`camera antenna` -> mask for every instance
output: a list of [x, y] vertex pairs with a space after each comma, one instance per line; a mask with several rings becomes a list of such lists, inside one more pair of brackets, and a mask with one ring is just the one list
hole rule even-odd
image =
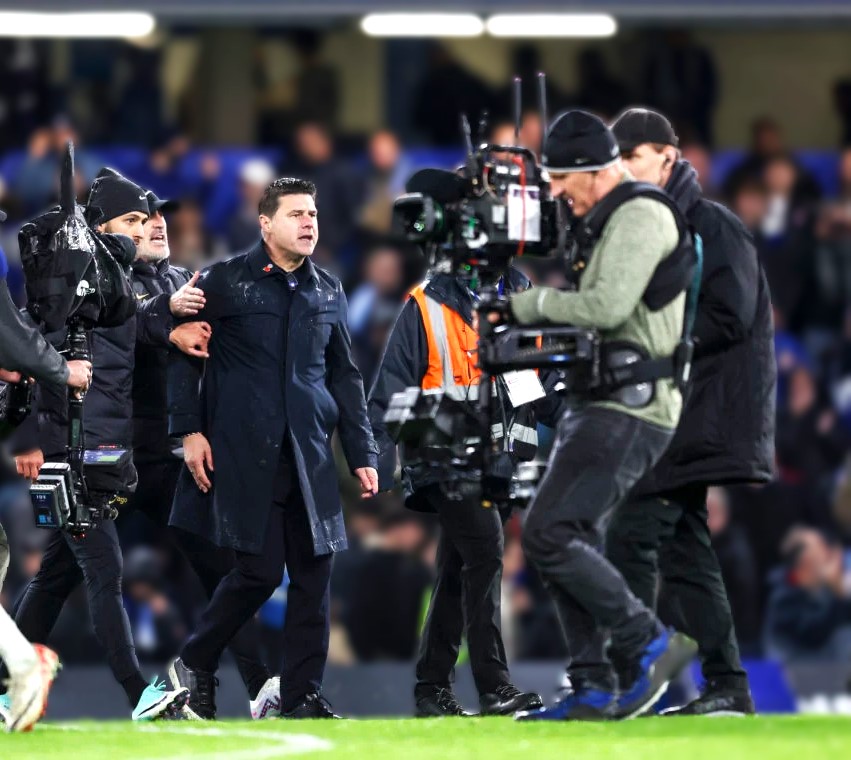
[[472, 157], [474, 154], [474, 149], [472, 139], [470, 124], [466, 114], [462, 113], [460, 117], [461, 130], [463, 135], [468, 158]]
[[67, 141], [60, 177], [60, 204], [63, 212], [69, 215], [73, 215], [75, 210], [76, 202], [76, 198], [74, 174], [75, 173], [74, 146], [72, 141]]
[[516, 75], [513, 79], [512, 95], [515, 145], [519, 143], [519, 135], [521, 126], [522, 114], [522, 79]]
[[546, 164], [546, 157], [544, 151], [544, 145], [546, 133], [548, 126], [547, 99], [546, 86], [546, 75], [542, 72], [537, 73], [538, 85], [539, 109], [542, 122], [542, 134], [540, 150], [540, 156], [542, 164]]
[[478, 133], [477, 138], [480, 145], [488, 142], [487, 137], [487, 133], [489, 114], [485, 108], [481, 113], [478, 125]]

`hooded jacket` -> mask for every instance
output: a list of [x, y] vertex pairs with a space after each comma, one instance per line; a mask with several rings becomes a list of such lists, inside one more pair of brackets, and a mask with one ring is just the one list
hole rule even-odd
[[768, 482], [772, 477], [774, 452], [776, 373], [769, 288], [751, 236], [741, 221], [725, 207], [704, 197], [694, 168], [686, 161], [677, 162], [665, 190], [673, 197], [696, 233], [702, 237], [704, 262], [697, 312], [692, 335], [695, 343], [692, 379], [686, 391], [682, 415], [673, 440], [657, 466], [636, 485], [633, 494], [641, 496], [662, 493], [690, 483], [721, 484]]

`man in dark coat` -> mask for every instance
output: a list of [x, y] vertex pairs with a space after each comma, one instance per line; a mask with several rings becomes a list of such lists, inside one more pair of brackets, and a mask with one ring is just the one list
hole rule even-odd
[[667, 614], [667, 622], [697, 640], [707, 686], [702, 697], [677, 712], [685, 714], [753, 713], [746, 672], [742, 669], [729, 602], [707, 524], [706, 494], [709, 485], [768, 482], [772, 476], [776, 379], [769, 291], [749, 232], [727, 208], [704, 198], [693, 167], [679, 158], [676, 135], [666, 117], [645, 109], [629, 109], [612, 124], [626, 165], [637, 179], [660, 185], [672, 196], [703, 243], [704, 260], [701, 289], [693, 331], [695, 345], [692, 377], [680, 423], [670, 446], [655, 467], [633, 489], [630, 500], [614, 514], [607, 533], [607, 555], [624, 576], [634, 593], [649, 606], [656, 606], [657, 576], [662, 573], [660, 611]]
[[368, 421], [361, 375], [351, 360], [346, 300], [339, 280], [310, 262], [318, 237], [314, 185], [308, 181], [286, 178], [272, 182], [258, 205], [262, 241], [248, 252], [207, 268], [198, 281], [206, 302], [197, 317], [212, 327], [207, 364], [175, 353], [169, 368], [170, 433], [183, 437], [185, 468], [181, 473], [170, 524], [235, 551], [235, 567], [220, 583], [196, 630], [168, 671], [171, 680], [191, 688], [190, 709], [199, 717], [214, 715], [214, 673], [225, 645], [279, 585], [286, 565], [290, 581], [284, 640], [285, 661], [281, 679], [281, 710], [285, 717], [333, 717], [320, 692], [329, 636], [329, 584], [333, 553], [346, 548], [346, 537], [330, 437], [336, 427], [351, 470], [358, 476], [364, 497], [377, 492], [377, 450]]
[[[175, 207], [177, 203], [158, 198], [152, 191], [147, 191], [147, 200], [150, 211], [133, 265], [133, 290], [139, 305], [132, 390], [133, 414], [133, 453], [139, 482], [126, 511], [137, 510], [146, 515], [159, 533], [165, 534], [182, 461], [174, 452], [180, 443], [168, 436], [167, 391], [167, 369], [169, 348], [176, 347], [192, 356], [205, 357], [210, 328], [204, 321], [177, 322], [196, 316], [205, 304], [203, 292], [195, 286], [199, 275], [170, 264], [167, 225], [163, 212]], [[254, 619], [232, 639], [231, 651], [248, 692], [252, 717], [262, 717], [279, 709], [279, 679], [272, 678], [259, 657], [259, 634]], [[174, 529], [173, 536], [210, 598], [221, 580], [233, 566], [232, 551], [218, 547], [192, 534]]]

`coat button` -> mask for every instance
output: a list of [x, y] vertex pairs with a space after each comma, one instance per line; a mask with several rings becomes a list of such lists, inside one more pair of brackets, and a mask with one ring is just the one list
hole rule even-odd
[[259, 459], [259, 464], [261, 467], [265, 467], [267, 464], [267, 460], [265, 459], [261, 459], [260, 461]]

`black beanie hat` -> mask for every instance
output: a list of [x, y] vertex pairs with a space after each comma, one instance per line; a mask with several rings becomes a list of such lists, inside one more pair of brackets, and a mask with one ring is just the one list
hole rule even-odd
[[610, 126], [622, 151], [631, 151], [641, 144], [650, 143], [678, 147], [679, 140], [669, 120], [659, 112], [644, 108], [631, 108], [622, 112]]
[[596, 171], [610, 166], [616, 162], [620, 155], [617, 143], [612, 133], [602, 120], [590, 113], [580, 110], [571, 110], [558, 115], [547, 131], [544, 145], [545, 161], [544, 165], [550, 173], [563, 173]]
[[94, 225], [104, 223], [129, 212], [137, 212], [148, 216], [150, 212], [149, 204], [146, 191], [113, 169], [106, 167], [99, 172], [92, 185], [86, 208], [86, 217], [89, 224]]

